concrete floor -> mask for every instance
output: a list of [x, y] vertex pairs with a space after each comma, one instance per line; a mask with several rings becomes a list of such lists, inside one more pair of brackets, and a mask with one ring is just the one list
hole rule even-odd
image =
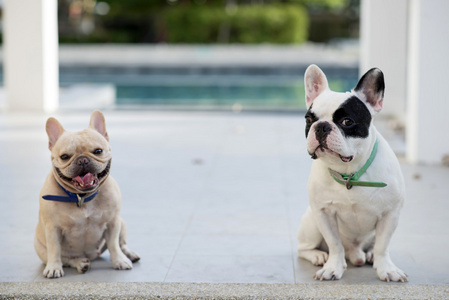
[[[89, 272], [80, 276], [74, 269], [65, 269], [65, 277], [48, 281], [41, 276], [44, 266], [35, 253], [33, 246], [34, 232], [38, 217], [38, 193], [50, 168], [50, 158], [44, 126], [48, 116], [1, 114], [0, 119], [0, 266], [0, 282], [26, 282], [29, 288], [39, 286], [36, 282], [87, 282], [120, 283], [127, 282], [204, 284], [236, 283], [241, 284], [286, 284], [292, 288], [297, 284], [318, 287], [375, 287], [389, 289], [393, 286], [405, 286], [409, 289], [435, 286], [427, 291], [428, 295], [437, 290], [449, 298], [449, 260], [446, 255], [449, 244], [449, 200], [449, 167], [415, 166], [402, 163], [407, 189], [407, 200], [402, 212], [399, 225], [391, 243], [391, 255], [396, 264], [409, 275], [409, 282], [404, 284], [380, 282], [371, 266], [353, 267], [349, 265], [341, 280], [334, 282], [316, 282], [312, 277], [318, 268], [296, 257], [296, 233], [301, 215], [308, 205], [306, 186], [311, 161], [305, 150], [304, 125], [303, 114], [251, 114], [247, 113], [135, 111], [104, 110], [114, 156], [112, 174], [120, 185], [123, 197], [122, 216], [127, 223], [129, 246], [143, 257], [130, 272], [113, 270], [107, 252], [99, 259], [93, 262]], [[78, 131], [88, 126], [90, 112], [66, 113], [56, 115], [67, 130]], [[12, 284], [0, 284], [0, 296], [20, 287], [24, 290], [24, 285]], [[385, 129], [385, 136], [394, 140], [394, 135]], [[384, 124], [380, 122], [378, 128], [384, 130]]]

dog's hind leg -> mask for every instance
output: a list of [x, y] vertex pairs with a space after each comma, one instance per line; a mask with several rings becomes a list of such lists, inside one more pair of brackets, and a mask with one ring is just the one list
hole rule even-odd
[[128, 248], [127, 244], [126, 243], [126, 234], [127, 236], [126, 226], [125, 222], [122, 220], [120, 236], [119, 237], [119, 241], [120, 247], [122, 251], [133, 263], [136, 262], [140, 260], [140, 256], [136, 253]]
[[309, 207], [303, 217], [302, 217], [300, 226], [298, 232], [298, 246], [297, 250], [298, 256], [305, 259], [309, 261], [315, 265], [324, 265], [328, 259], [328, 253], [324, 251], [320, 250], [324, 243], [324, 239], [314, 221]]
[[86, 273], [90, 268], [90, 260], [87, 258], [74, 258], [62, 257], [62, 261], [64, 266], [75, 268], [80, 273]]

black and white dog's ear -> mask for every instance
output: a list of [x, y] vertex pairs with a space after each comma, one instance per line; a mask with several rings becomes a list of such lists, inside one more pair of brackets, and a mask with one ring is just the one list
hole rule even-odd
[[381, 70], [377, 68], [372, 68], [362, 76], [354, 90], [356, 92], [360, 99], [369, 104], [373, 108], [375, 112], [382, 111], [385, 86], [384, 80], [384, 76]]
[[319, 96], [322, 92], [329, 89], [328, 82], [326, 77], [322, 70], [316, 65], [312, 64], [306, 70], [304, 79], [305, 87], [306, 105], [308, 110], [315, 98]]

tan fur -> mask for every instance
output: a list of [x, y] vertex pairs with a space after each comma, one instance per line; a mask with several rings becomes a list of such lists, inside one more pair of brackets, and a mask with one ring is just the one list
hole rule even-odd
[[[49, 139], [49, 147], [51, 151], [52, 170], [48, 176], [40, 193], [39, 221], [37, 226], [34, 245], [37, 253], [46, 266], [43, 275], [48, 278], [64, 277], [63, 266], [75, 267], [81, 274], [90, 269], [90, 261], [100, 256], [105, 249], [109, 250], [112, 263], [115, 269], [132, 269], [132, 263], [140, 259], [138, 255], [129, 249], [126, 244], [126, 232], [125, 225], [120, 216], [121, 202], [121, 194], [117, 183], [108, 173], [103, 178], [99, 178], [97, 185], [88, 190], [83, 190], [73, 184], [68, 178], [73, 178], [79, 175], [79, 160], [85, 158], [89, 161], [89, 167], [92, 173], [99, 174], [106, 169], [112, 157], [103, 115], [98, 110], [92, 114], [89, 128], [75, 133], [65, 131], [58, 121], [52, 117], [48, 119], [46, 129]], [[70, 192], [90, 195], [97, 191], [97, 196], [89, 202], [83, 203], [80, 208], [74, 203], [67, 203], [45, 200], [41, 196], [49, 195], [67, 196], [58, 183]], [[97, 154], [92, 153], [97, 149], [102, 149], [102, 154]], [[60, 159], [63, 154], [69, 155], [69, 159]], [[56, 168], [66, 177], [66, 180], [60, 176]]]

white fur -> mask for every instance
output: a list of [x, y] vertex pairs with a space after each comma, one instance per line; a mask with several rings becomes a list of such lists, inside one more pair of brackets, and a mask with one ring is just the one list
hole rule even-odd
[[[347, 265], [346, 258], [354, 265], [373, 263], [380, 279], [386, 281], [407, 281], [407, 275], [394, 265], [389, 256], [388, 247], [389, 242], [398, 222], [399, 213], [405, 199], [405, 190], [403, 178], [397, 158], [385, 140], [371, 123], [368, 138], [345, 138], [338, 129], [333, 130], [327, 141], [330, 148], [340, 154], [346, 156], [353, 155], [354, 159], [348, 163], [343, 162], [339, 157], [328, 153], [323, 153], [313, 162], [308, 184], [310, 206], [302, 218], [298, 234], [298, 256], [324, 267], [314, 274], [316, 279], [325, 280], [340, 279]], [[376, 139], [378, 140], [378, 152], [372, 164], [360, 179], [362, 181], [380, 181], [389, 184], [384, 188], [354, 186], [350, 190], [335, 181], [329, 174], [329, 168], [341, 173], [349, 174], [358, 171], [365, 163], [369, 157]], [[324, 92], [317, 96], [313, 101], [313, 111], [320, 121], [328, 121], [333, 127], [332, 115], [339, 106], [354, 93], [335, 93], [324, 88]], [[312, 125], [307, 141], [309, 150], [316, 149]], [[312, 71], [315, 77], [317, 72], [318, 67], [314, 66]], [[376, 113], [367, 105], [372, 115]]]

